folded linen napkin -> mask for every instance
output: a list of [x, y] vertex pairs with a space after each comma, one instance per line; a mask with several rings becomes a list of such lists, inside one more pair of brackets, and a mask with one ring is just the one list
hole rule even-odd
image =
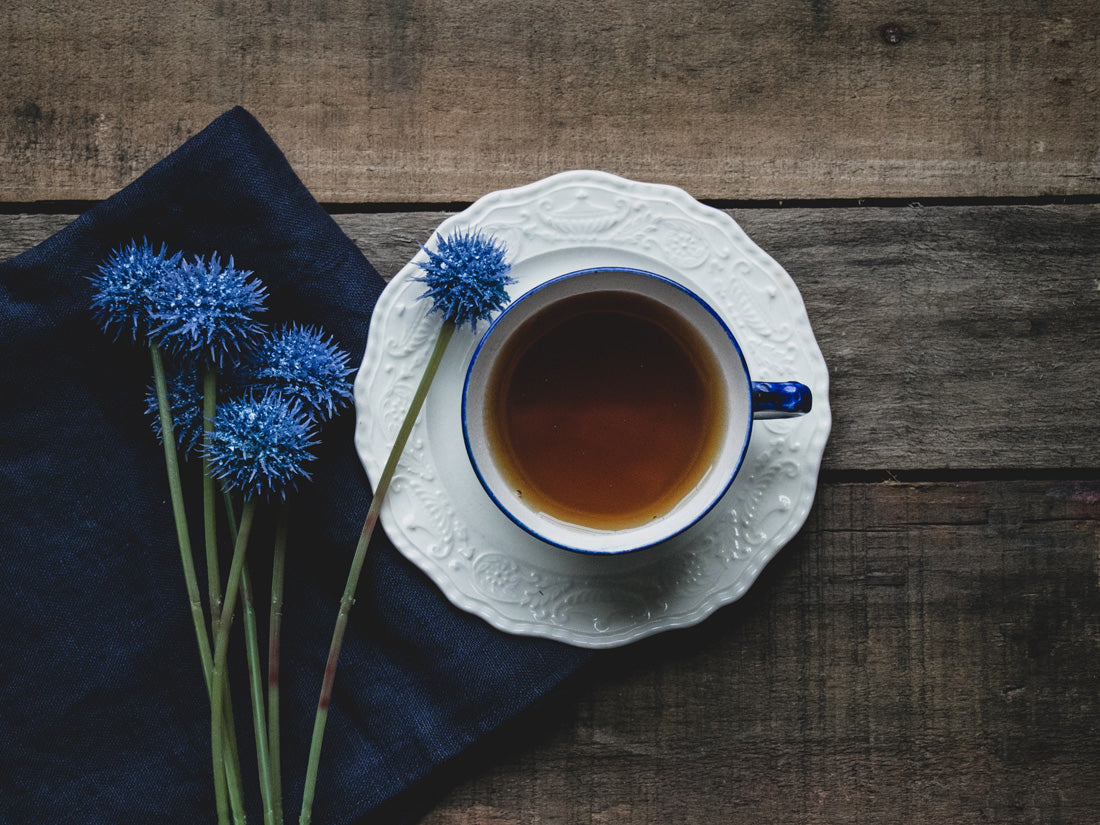
[[[37, 247], [0, 265], [0, 823], [194, 823], [214, 821], [207, 705], [171, 516], [163, 457], [142, 406], [150, 371], [148, 351], [104, 336], [89, 314], [90, 275], [111, 250], [135, 238], [195, 253], [233, 255], [239, 268], [253, 270], [269, 290], [265, 321], [320, 324], [356, 361], [364, 349], [371, 312], [384, 282], [303, 186], [271, 139], [247, 112], [236, 107], [141, 177]], [[375, 536], [345, 641], [326, 735], [313, 820], [318, 823], [411, 822], [421, 815], [440, 769], [478, 739], [538, 700], [589, 658], [590, 653], [549, 641], [509, 636], [454, 608], [378, 531]], [[284, 783], [287, 821], [296, 821], [312, 720], [332, 626], [351, 555], [369, 500], [368, 482], [353, 450], [354, 411], [347, 411], [326, 425], [312, 480], [295, 498], [288, 561], [282, 666]], [[256, 787], [244, 668], [231, 673], [246, 787]], [[258, 593], [264, 595], [271, 536], [260, 529], [248, 551]], [[184, 484], [193, 519], [199, 510], [197, 469], [185, 466]], [[198, 526], [193, 529], [200, 582], [204, 582]], [[260, 821], [257, 795], [250, 790], [250, 820]]]

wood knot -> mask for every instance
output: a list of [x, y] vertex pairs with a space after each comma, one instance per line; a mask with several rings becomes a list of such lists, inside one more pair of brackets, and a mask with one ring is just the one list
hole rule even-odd
[[881, 38], [884, 43], [891, 46], [900, 44], [904, 38], [905, 34], [903, 29], [899, 24], [893, 23], [887, 23], [880, 27], [879, 32]]

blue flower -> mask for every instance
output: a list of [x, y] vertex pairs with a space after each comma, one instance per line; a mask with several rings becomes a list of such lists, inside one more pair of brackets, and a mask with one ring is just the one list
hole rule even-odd
[[91, 276], [94, 289], [91, 305], [94, 313], [106, 331], [114, 330], [116, 339], [126, 332], [134, 342], [141, 335], [147, 334], [149, 328], [148, 295], [150, 288], [166, 274], [178, 268], [183, 254], [178, 252], [169, 256], [163, 244], [159, 252], [155, 252], [146, 239], [139, 246], [135, 240], [112, 252], [108, 259], [98, 266], [98, 274]]
[[417, 262], [426, 275], [415, 279], [427, 284], [429, 288], [421, 297], [434, 300], [433, 311], [440, 311], [446, 320], [452, 321], [458, 326], [468, 322], [472, 330], [480, 320], [486, 320], [510, 301], [505, 286], [516, 282], [507, 275], [510, 266], [505, 259], [507, 251], [501, 242], [476, 230], [464, 230], [439, 239], [436, 251], [424, 250], [428, 256], [428, 262]]
[[354, 370], [349, 365], [349, 356], [329, 338], [324, 337], [319, 329], [295, 324], [279, 328], [260, 343], [250, 358], [251, 383], [259, 388], [275, 390], [287, 397], [301, 401], [309, 413], [323, 421], [351, 401], [352, 394], [348, 378]]
[[[193, 365], [186, 365], [168, 373], [167, 380], [169, 409], [173, 420], [173, 430], [180, 455], [186, 456], [195, 450], [202, 440], [204, 426], [203, 411], [203, 391], [201, 377]], [[158, 440], [163, 442], [163, 437], [156, 386], [148, 386], [146, 392], [146, 411], [152, 418], [152, 428]]]
[[303, 465], [314, 457], [311, 450], [317, 443], [312, 425], [299, 402], [285, 398], [277, 393], [267, 393], [260, 397], [250, 397], [231, 400], [221, 405], [217, 413], [207, 455], [212, 474], [228, 490], [241, 492], [245, 498], [278, 496], [284, 498], [288, 487], [293, 488], [299, 479], [309, 479], [309, 474]]
[[150, 337], [173, 356], [220, 366], [228, 356], [236, 356], [246, 351], [262, 332], [262, 327], [252, 316], [264, 310], [265, 288], [246, 270], [236, 270], [232, 256], [224, 267], [216, 254], [208, 260], [198, 257], [193, 261], [184, 263], [154, 283], [149, 290]]

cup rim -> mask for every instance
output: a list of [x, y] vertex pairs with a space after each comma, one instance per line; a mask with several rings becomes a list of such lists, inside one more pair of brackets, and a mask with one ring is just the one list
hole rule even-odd
[[[497, 509], [513, 523], [540, 541], [576, 553], [600, 556], [612, 556], [636, 552], [669, 540], [691, 528], [710, 512], [726, 494], [744, 463], [753, 429], [753, 419], [751, 403], [751, 375], [741, 346], [725, 321], [710, 302], [685, 285], [665, 276], [635, 267], [607, 265], [575, 270], [553, 277], [534, 286], [509, 303], [492, 321], [479, 340], [467, 365], [461, 396], [461, 426], [466, 452], [478, 481]], [[725, 473], [723, 483], [696, 513], [693, 509], [690, 519], [672, 525], [672, 529], [636, 544], [619, 542], [609, 548], [577, 546], [551, 537], [523, 520], [500, 499], [483, 473], [471, 442], [468, 407], [471, 379], [480, 356], [493, 334], [511, 312], [529, 298], [566, 281], [590, 274], [615, 272], [641, 276], [660, 282], [684, 294], [709, 314], [722, 331], [738, 358], [749, 401], [748, 414], [742, 442], [735, 461]], [[649, 524], [624, 529], [600, 530], [562, 521], [563, 525], [594, 535], [623, 536], [642, 532]]]

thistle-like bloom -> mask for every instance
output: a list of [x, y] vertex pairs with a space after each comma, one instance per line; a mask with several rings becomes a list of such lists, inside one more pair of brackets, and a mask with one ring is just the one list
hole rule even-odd
[[317, 443], [312, 425], [299, 402], [287, 399], [271, 391], [260, 397], [251, 397], [229, 401], [219, 407], [207, 455], [210, 461], [211, 474], [228, 490], [241, 492], [245, 499], [276, 496], [284, 499], [288, 488], [293, 488], [298, 480], [311, 477], [303, 465], [314, 457], [311, 450]]
[[133, 342], [149, 331], [149, 305], [148, 294], [151, 287], [169, 272], [177, 269], [182, 259], [182, 253], [168, 254], [163, 244], [159, 252], [155, 252], [146, 239], [140, 245], [135, 241], [112, 252], [109, 258], [98, 266], [98, 274], [91, 276], [94, 289], [91, 307], [106, 332], [114, 331], [116, 339], [126, 332]]
[[416, 279], [427, 284], [429, 288], [421, 297], [433, 299], [433, 311], [440, 311], [446, 320], [454, 322], [457, 327], [468, 322], [473, 330], [477, 323], [499, 310], [510, 300], [505, 287], [515, 281], [507, 275], [511, 265], [505, 261], [507, 251], [501, 242], [476, 230], [463, 230], [439, 239], [436, 251], [424, 250], [428, 256], [428, 262], [417, 262], [426, 275]]
[[[193, 452], [202, 441], [204, 425], [202, 408], [203, 404], [203, 391], [201, 377], [193, 365], [185, 365], [167, 375], [168, 400], [177, 447], [181, 455], [186, 456]], [[150, 385], [146, 390], [146, 413], [151, 416], [152, 428], [157, 439], [163, 443], [163, 437], [156, 386]]]
[[[505, 287], [515, 281], [507, 276], [510, 266], [506, 261], [506, 249], [498, 240], [474, 230], [466, 230], [439, 239], [436, 251], [424, 250], [428, 260], [417, 264], [426, 273], [417, 279], [430, 287], [421, 297], [433, 299], [432, 311], [442, 312], [444, 319], [424, 371], [391, 449], [390, 456], [375, 486], [374, 493], [352, 561], [337, 621], [338, 629], [346, 623], [371, 538], [379, 520], [383, 502], [393, 478], [394, 472], [450, 340], [458, 327], [467, 321], [473, 329], [510, 300]], [[339, 630], [333, 634], [317, 709], [307, 765], [300, 822], [310, 823], [324, 730], [332, 695], [333, 682], [344, 635]]]
[[149, 291], [150, 338], [171, 354], [183, 360], [193, 360], [220, 366], [228, 356], [235, 356], [247, 351], [262, 332], [262, 327], [252, 316], [264, 310], [265, 287], [251, 277], [252, 271], [235, 269], [232, 256], [224, 267], [216, 253], [207, 260], [199, 257], [178, 267], [153, 283]]
[[319, 420], [327, 419], [350, 401], [352, 394], [348, 379], [353, 370], [349, 364], [349, 356], [317, 328], [293, 324], [279, 328], [261, 342], [250, 359], [251, 384], [261, 389], [272, 389], [289, 398], [300, 400], [309, 413]]

